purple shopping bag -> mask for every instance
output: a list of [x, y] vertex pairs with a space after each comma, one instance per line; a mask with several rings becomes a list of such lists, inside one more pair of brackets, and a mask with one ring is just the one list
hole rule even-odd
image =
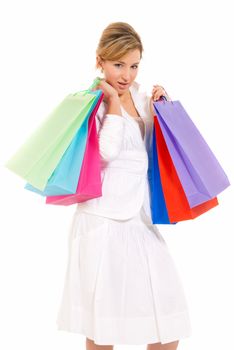
[[230, 185], [228, 178], [218, 161], [199, 131], [179, 101], [164, 101], [158, 101], [153, 103], [156, 114], [158, 120], [165, 140], [173, 162], [191, 208], [217, 196], [221, 192]]

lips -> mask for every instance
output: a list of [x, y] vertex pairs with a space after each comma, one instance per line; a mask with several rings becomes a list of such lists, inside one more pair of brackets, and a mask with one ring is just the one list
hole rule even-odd
[[130, 83], [125, 83], [117, 82], [119, 87], [122, 88], [126, 88], [129, 84]]

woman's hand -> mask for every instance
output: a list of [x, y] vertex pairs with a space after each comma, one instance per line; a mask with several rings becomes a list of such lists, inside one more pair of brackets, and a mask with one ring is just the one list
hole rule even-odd
[[161, 98], [159, 97], [165, 96], [167, 100], [171, 100], [169, 96], [163, 87], [158, 85], [153, 85], [152, 94], [152, 100], [155, 101], [159, 100]]
[[164, 96], [166, 97], [167, 101], [171, 101], [171, 99], [163, 87], [158, 85], [153, 85], [152, 94], [151, 98], [150, 99], [150, 107], [151, 113], [154, 117], [155, 113], [154, 106], [153, 107], [153, 102], [160, 100], [161, 97]]
[[119, 98], [117, 90], [115, 89], [108, 83], [103, 79], [101, 79], [99, 84], [94, 88], [92, 89], [93, 91], [96, 90], [100, 89], [102, 90], [104, 94], [104, 98], [103, 100], [107, 103], [109, 103], [110, 100], [114, 98]]

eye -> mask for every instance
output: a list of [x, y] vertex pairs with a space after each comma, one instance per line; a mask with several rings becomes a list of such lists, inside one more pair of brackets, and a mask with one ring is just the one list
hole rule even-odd
[[138, 65], [133, 65], [132, 68], [137, 69], [138, 67]]
[[119, 67], [123, 65], [121, 64], [118, 63], [114, 64], [114, 66]]

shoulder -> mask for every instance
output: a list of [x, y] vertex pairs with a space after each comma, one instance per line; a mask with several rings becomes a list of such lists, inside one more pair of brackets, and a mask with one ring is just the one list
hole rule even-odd
[[150, 117], [150, 99], [151, 97], [149, 96], [144, 88], [138, 82], [134, 81], [130, 88], [129, 88], [134, 102], [139, 111], [143, 114], [142, 115], [146, 117]]
[[142, 97], [146, 95], [146, 91], [145, 93], [144, 89], [141, 84], [135, 81], [133, 81], [133, 82], [129, 89], [132, 95], [134, 95], [136, 97]]
[[135, 81], [134, 81], [132, 85], [131, 85], [129, 89], [134, 100], [135, 101], [141, 102], [142, 104], [147, 103], [149, 102], [150, 96], [149, 97], [146, 91], [142, 85]]

